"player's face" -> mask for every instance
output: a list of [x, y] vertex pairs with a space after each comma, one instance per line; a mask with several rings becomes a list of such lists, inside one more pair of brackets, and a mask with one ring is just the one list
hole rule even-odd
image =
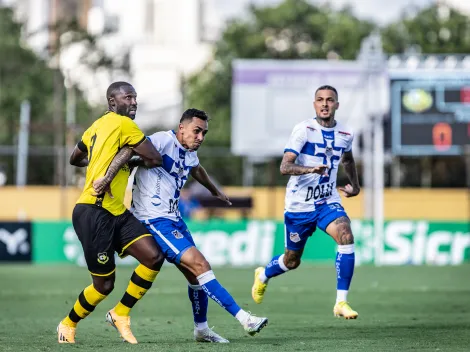
[[132, 86], [122, 86], [119, 91], [115, 93], [114, 97], [110, 98], [109, 104], [114, 107], [114, 111], [118, 114], [129, 117], [133, 120], [135, 119], [137, 108], [137, 104], [136, 97], [137, 99], [137, 94], [135, 90]]
[[192, 121], [187, 121], [180, 123], [179, 128], [182, 138], [182, 142], [183, 146], [190, 150], [198, 150], [202, 144], [208, 131], [208, 122], [203, 120], [196, 117], [193, 117]]
[[327, 119], [334, 118], [335, 112], [339, 106], [335, 92], [331, 90], [319, 90], [315, 95], [314, 107], [316, 114], [317, 118], [323, 119]]

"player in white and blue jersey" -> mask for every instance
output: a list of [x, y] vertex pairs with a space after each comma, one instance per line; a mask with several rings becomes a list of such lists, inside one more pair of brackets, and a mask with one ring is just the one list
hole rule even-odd
[[331, 236], [338, 243], [338, 251], [335, 266], [337, 274], [337, 294], [336, 303], [333, 309], [335, 316], [341, 316], [347, 319], [356, 319], [359, 314], [348, 305], [347, 296], [353, 275], [355, 259], [354, 252], [354, 239], [350, 226], [350, 221], [341, 204], [341, 199], [337, 189], [337, 171], [341, 162], [350, 181], [344, 188], [339, 188], [346, 198], [359, 195], [360, 189], [355, 163], [352, 152], [353, 132], [335, 120], [335, 112], [339, 107], [337, 90], [330, 86], [322, 86], [316, 90], [314, 105], [316, 117], [304, 121], [296, 125], [285, 148], [280, 170], [283, 175], [291, 175], [286, 191], [285, 202], [285, 254], [275, 256], [265, 268], [261, 267], [255, 270], [255, 280], [252, 289], [252, 297], [256, 303], [262, 303], [269, 279], [299, 267], [304, 248], [309, 237], [319, 228]]
[[[250, 335], [258, 333], [269, 322], [267, 318], [257, 317], [241, 309], [231, 296], [217, 280], [208, 262], [203, 255], [196, 247], [190, 232], [180, 215], [178, 206], [181, 190], [190, 176], [207, 188], [214, 196], [231, 205], [228, 197], [213, 184], [205, 170], [199, 162], [197, 151], [203, 142], [208, 131], [208, 116], [203, 110], [189, 109], [183, 113], [177, 131], [158, 132], [148, 137], [162, 157], [163, 161], [161, 167], [151, 168], [139, 167], [135, 173], [131, 211], [135, 217], [144, 223], [157, 242], [168, 261], [175, 264], [188, 280], [188, 294], [192, 304], [195, 327], [194, 334], [196, 341], [203, 341], [224, 343], [229, 342], [210, 329], [207, 323], [208, 297], [215, 301], [237, 319]], [[141, 166], [145, 164], [144, 160], [138, 158], [130, 161], [129, 166]], [[128, 151], [122, 151], [116, 155], [115, 160], [124, 159], [120, 156]]]

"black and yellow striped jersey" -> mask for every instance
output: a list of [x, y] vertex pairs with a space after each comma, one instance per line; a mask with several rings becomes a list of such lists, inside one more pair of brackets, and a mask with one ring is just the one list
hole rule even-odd
[[145, 140], [145, 136], [133, 120], [128, 117], [117, 114], [113, 112], [107, 112], [93, 123], [83, 134], [82, 139], [78, 146], [83, 151], [87, 150], [89, 163], [86, 173], [86, 178], [83, 191], [77, 202], [87, 204], [99, 204], [114, 215], [121, 215], [126, 209], [124, 202], [125, 193], [128, 182], [130, 171], [127, 165], [121, 168], [111, 183], [111, 188], [114, 199], [106, 194], [103, 199], [93, 196], [93, 181], [104, 176], [108, 168], [119, 149], [127, 145], [131, 147], [138, 145]]

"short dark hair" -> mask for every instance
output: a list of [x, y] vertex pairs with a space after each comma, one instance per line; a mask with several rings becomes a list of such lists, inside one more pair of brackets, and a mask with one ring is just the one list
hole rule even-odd
[[315, 92], [315, 96], [317, 92], [321, 90], [330, 90], [334, 92], [336, 96], [337, 101], [338, 99], [338, 94], [337, 90], [333, 86], [327, 85], [322, 85], [324, 86], [320, 86]]
[[120, 90], [121, 87], [126, 86], [132, 86], [130, 83], [122, 81], [116, 81], [118, 82], [113, 82], [108, 88], [106, 92], [106, 98], [108, 99], [114, 96], [116, 91]]
[[180, 122], [181, 123], [185, 121], [190, 121], [195, 117], [205, 121], [209, 121], [209, 117], [205, 111], [200, 110], [193, 108], [192, 108], [185, 110], [181, 117]]

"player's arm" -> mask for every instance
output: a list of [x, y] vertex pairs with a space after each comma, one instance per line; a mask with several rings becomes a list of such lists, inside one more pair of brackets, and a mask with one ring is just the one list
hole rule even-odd
[[226, 204], [230, 205], [232, 204], [227, 196], [221, 191], [217, 187], [211, 180], [205, 169], [199, 164], [199, 165], [191, 169], [191, 176], [202, 185], [211, 192], [212, 195], [220, 199], [226, 203]]
[[355, 162], [353, 155], [352, 150], [351, 151], [347, 151], [343, 153], [342, 159], [342, 163], [344, 167], [345, 171], [350, 183], [344, 187], [339, 188], [343, 193], [345, 197], [352, 197], [358, 195], [360, 192], [360, 187], [357, 170]]
[[75, 146], [75, 147], [70, 157], [69, 161], [71, 165], [79, 167], [84, 167], [88, 166], [88, 153], [86, 145], [81, 141]]
[[301, 175], [313, 173], [320, 174], [324, 174], [328, 167], [325, 165], [321, 165], [313, 167], [302, 166], [295, 163], [297, 156], [294, 152], [286, 151], [284, 154], [280, 167], [280, 171], [282, 175]]

